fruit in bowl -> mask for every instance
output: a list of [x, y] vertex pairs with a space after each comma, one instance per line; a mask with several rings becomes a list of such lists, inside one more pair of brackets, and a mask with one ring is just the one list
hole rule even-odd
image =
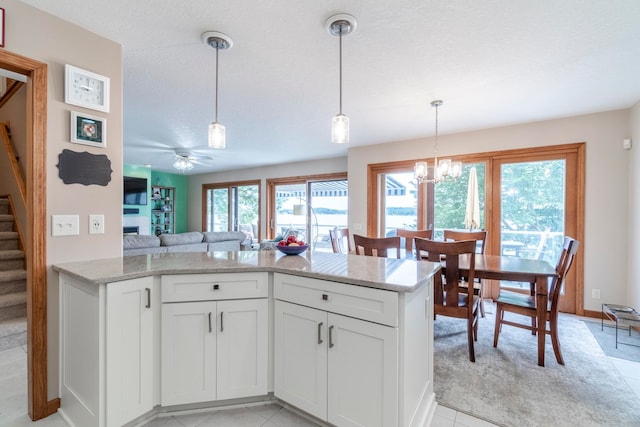
[[303, 253], [307, 249], [309, 245], [305, 243], [305, 242], [301, 240], [297, 240], [295, 236], [289, 236], [288, 238], [283, 240], [279, 241], [276, 247], [282, 252], [288, 255], [295, 255]]

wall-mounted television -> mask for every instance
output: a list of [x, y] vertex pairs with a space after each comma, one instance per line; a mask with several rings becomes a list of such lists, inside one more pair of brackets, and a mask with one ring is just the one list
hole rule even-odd
[[147, 191], [147, 179], [145, 178], [123, 176], [123, 204], [128, 205], [147, 205], [148, 196]]

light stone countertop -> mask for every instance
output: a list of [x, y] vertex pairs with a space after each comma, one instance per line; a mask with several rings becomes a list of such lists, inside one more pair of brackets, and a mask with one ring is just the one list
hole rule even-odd
[[54, 270], [97, 285], [153, 275], [176, 274], [254, 272], [277, 272], [398, 292], [412, 292], [427, 282], [430, 277], [440, 268], [439, 264], [426, 261], [405, 260], [357, 255], [349, 255], [329, 253], [312, 253], [308, 251], [301, 255], [288, 256], [276, 251], [240, 251], [236, 252], [207, 252], [154, 254], [102, 259], [87, 261], [64, 263], [53, 265]]

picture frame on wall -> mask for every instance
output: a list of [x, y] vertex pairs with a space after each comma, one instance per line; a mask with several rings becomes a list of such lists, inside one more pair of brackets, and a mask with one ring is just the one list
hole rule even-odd
[[67, 64], [65, 66], [65, 103], [66, 103], [109, 113], [110, 89], [110, 78]]
[[4, 47], [5, 45], [5, 10], [4, 8], [0, 8], [0, 47]]
[[73, 111], [71, 113], [70, 130], [71, 142], [74, 143], [95, 146], [105, 148], [107, 143], [106, 136], [106, 120], [107, 119]]

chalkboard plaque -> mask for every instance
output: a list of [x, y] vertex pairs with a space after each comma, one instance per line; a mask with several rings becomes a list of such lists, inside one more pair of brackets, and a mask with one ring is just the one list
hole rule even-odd
[[65, 184], [73, 184], [77, 183], [85, 185], [96, 185], [107, 186], [111, 179], [112, 170], [110, 161], [106, 155], [96, 155], [86, 152], [80, 153], [65, 149], [59, 156], [59, 162], [57, 166], [59, 170], [59, 176]]

